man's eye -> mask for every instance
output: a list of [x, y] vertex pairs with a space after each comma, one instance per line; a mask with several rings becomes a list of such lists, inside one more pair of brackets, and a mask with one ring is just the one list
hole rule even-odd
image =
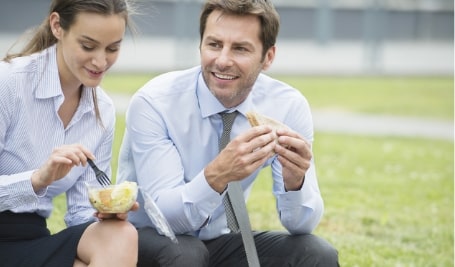
[[221, 47], [219, 43], [213, 42], [209, 43], [208, 45], [212, 47], [217, 48]]

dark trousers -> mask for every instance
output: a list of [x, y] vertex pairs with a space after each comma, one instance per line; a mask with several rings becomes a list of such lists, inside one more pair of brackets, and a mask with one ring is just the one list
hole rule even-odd
[[[139, 229], [139, 258], [138, 267], [162, 267], [166, 266], [179, 267], [189, 266], [200, 267], [248, 267], [241, 236], [240, 234], [227, 234], [211, 240], [202, 241], [195, 237], [191, 236], [181, 235], [177, 236], [179, 243], [175, 244], [168, 238], [157, 233], [155, 229], [146, 227]], [[326, 267], [339, 266], [337, 251], [326, 241], [312, 234], [298, 235], [290, 235], [285, 232], [270, 231], [266, 232], [254, 232], [254, 237], [261, 267], [302, 266], [322, 266]]]

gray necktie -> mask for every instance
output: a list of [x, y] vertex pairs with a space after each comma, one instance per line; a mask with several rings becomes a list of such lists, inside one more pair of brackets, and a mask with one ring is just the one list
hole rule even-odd
[[[228, 191], [223, 200], [224, 207], [225, 207], [227, 223], [232, 232], [237, 233], [240, 231], [244, 245], [249, 267], [258, 267], [260, 266], [250, 224], [242, 189], [239, 181], [234, 181], [229, 183], [228, 187]], [[219, 143], [219, 151], [221, 151], [227, 144], [230, 140], [230, 134], [234, 120], [238, 112], [235, 111], [231, 113], [220, 113], [223, 123], [223, 131]]]

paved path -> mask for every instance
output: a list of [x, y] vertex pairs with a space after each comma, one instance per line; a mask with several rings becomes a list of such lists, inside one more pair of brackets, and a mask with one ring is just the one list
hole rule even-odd
[[[395, 136], [416, 137], [454, 141], [454, 122], [449, 120], [441, 120], [403, 117], [383, 115], [369, 115], [329, 110], [313, 110], [313, 116], [315, 131], [321, 132], [355, 134], [381, 136]], [[127, 108], [130, 99], [130, 95], [110, 94], [115, 104], [119, 114], [124, 114]]]

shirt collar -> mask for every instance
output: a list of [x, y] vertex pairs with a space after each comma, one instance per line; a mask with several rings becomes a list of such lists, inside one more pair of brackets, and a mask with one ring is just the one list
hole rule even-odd
[[[57, 48], [55, 44], [39, 53], [37, 59], [37, 75], [41, 75], [41, 77], [37, 79], [38, 81], [37, 87], [35, 93], [36, 98], [40, 99], [44, 99], [56, 97], [63, 97], [60, 80], [57, 61]], [[96, 88], [91, 88], [83, 86], [79, 105], [77, 113], [81, 115], [89, 111], [94, 112], [94, 105], [92, 95], [92, 90], [96, 90]]]
[[226, 109], [211, 92], [207, 86], [204, 80], [201, 71], [199, 74], [197, 88], [197, 96], [201, 112], [201, 116], [204, 118], [209, 117], [215, 114], [226, 111], [229, 112], [236, 110], [240, 113], [244, 115], [248, 111], [253, 110], [252, 93], [254, 89], [253, 89], [245, 100], [239, 105], [230, 109]]
[[87, 87], [84, 86], [82, 89], [81, 97], [78, 109], [79, 112], [80, 110], [80, 114], [84, 114], [88, 112], [90, 112], [94, 113], [94, 103], [92, 95], [92, 91], [95, 90], [97, 90], [97, 88], [93, 88]]
[[37, 68], [36, 75], [41, 76], [36, 78], [38, 82], [35, 93], [36, 98], [40, 99], [51, 98], [57, 96], [62, 95], [60, 80], [58, 69], [57, 61], [56, 44], [39, 53], [36, 59], [37, 64]]

